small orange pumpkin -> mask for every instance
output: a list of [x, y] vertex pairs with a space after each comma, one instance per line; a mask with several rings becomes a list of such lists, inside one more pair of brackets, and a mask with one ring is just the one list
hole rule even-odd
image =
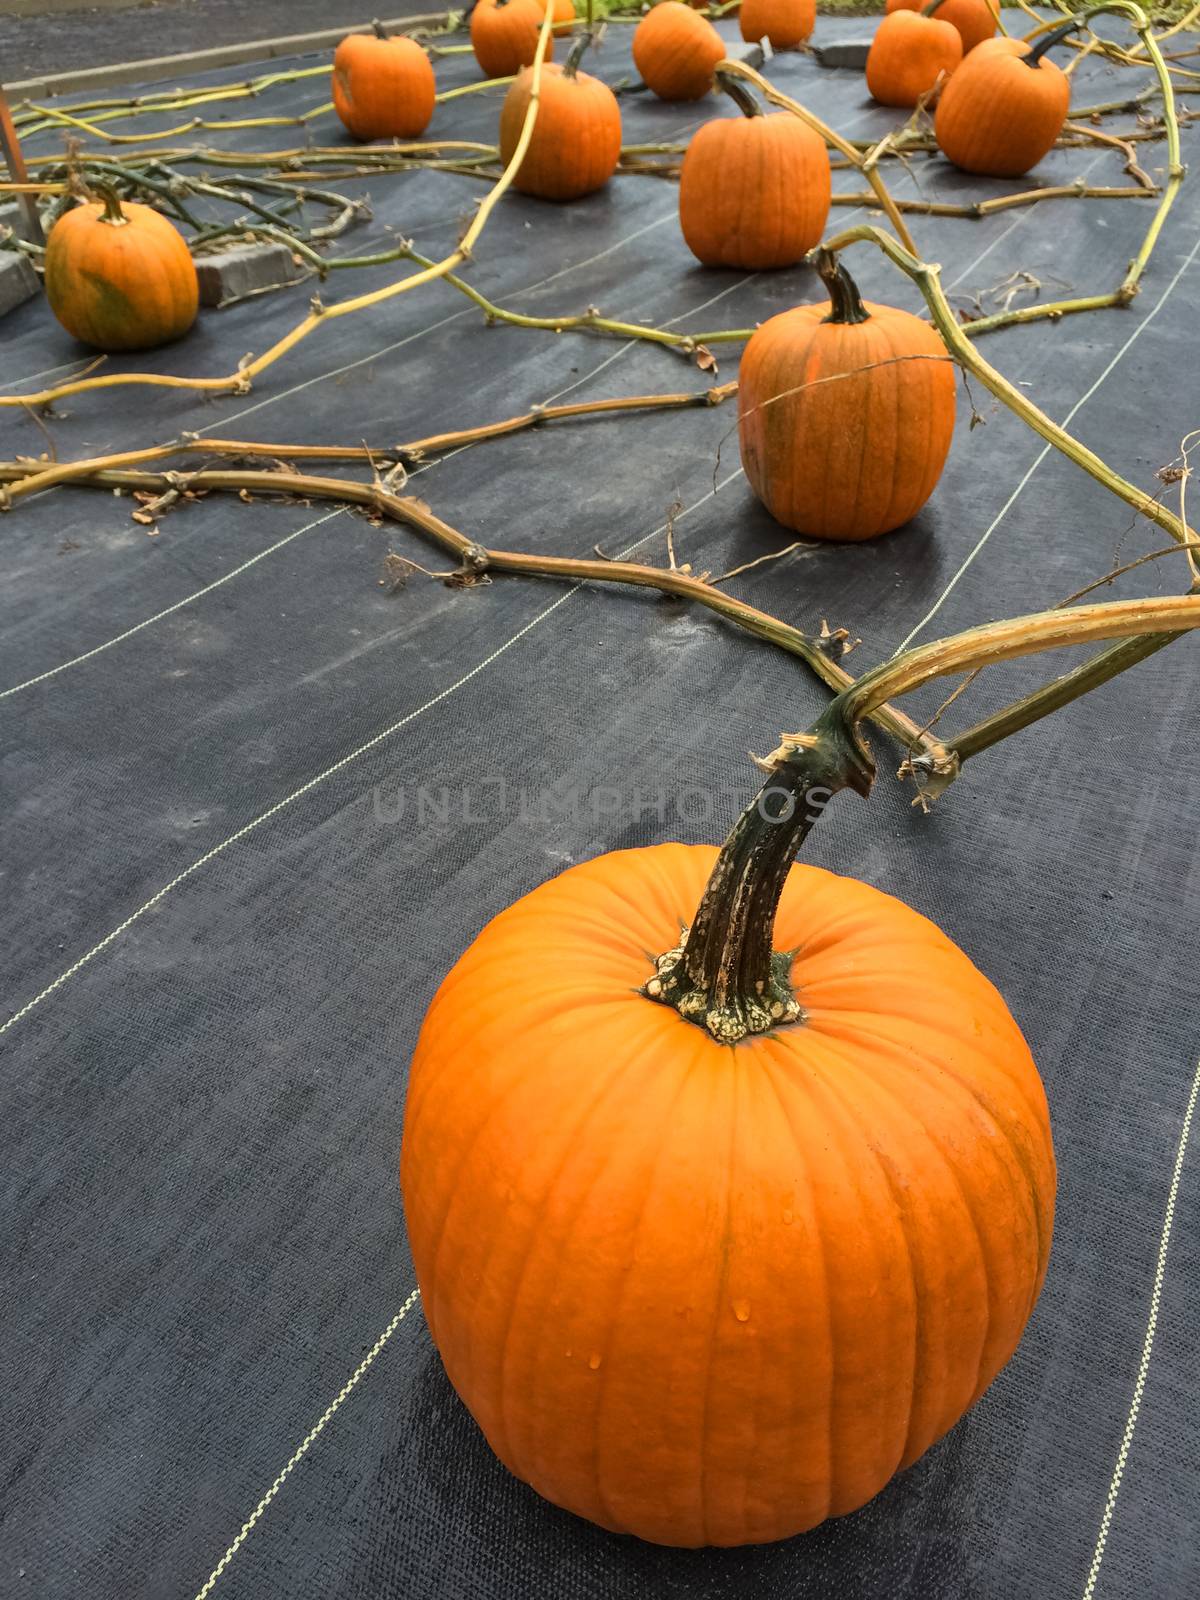
[[820, 242], [829, 211], [831, 191], [830, 159], [823, 138], [790, 114], [764, 116], [755, 98], [735, 79], [718, 74], [718, 83], [735, 101], [744, 115], [708, 121], [692, 138], [682, 164], [679, 193], [680, 224], [691, 252], [705, 265], [760, 270], [794, 265]]
[[935, 14], [938, 19], [952, 24], [960, 34], [964, 56], [978, 44], [994, 37], [998, 24], [998, 0], [940, 0], [936, 7], [929, 7], [924, 0], [887, 0], [886, 11], [889, 15], [898, 10], [923, 11]]
[[[470, 39], [478, 63], [487, 78], [516, 75], [522, 66], [530, 65], [535, 56], [540, 29], [545, 13], [545, 4], [535, 0], [477, 0], [470, 20]], [[553, 55], [553, 37], [548, 41], [544, 59], [549, 61]]]
[[[620, 156], [622, 134], [620, 112], [614, 92], [603, 82], [576, 69], [592, 37], [585, 33], [576, 40], [562, 68], [550, 63], [542, 68], [538, 112], [527, 151], [512, 183], [521, 192], [557, 202], [575, 199], [602, 187], [613, 174]], [[508, 90], [501, 112], [499, 142], [501, 159], [506, 166], [517, 148], [530, 98], [533, 68], [525, 67]]]
[[[552, 0], [554, 17], [553, 34], [557, 37], [568, 35], [575, 25], [576, 15], [573, 0]], [[540, 16], [544, 17], [546, 8], [547, 0], [535, 0]]]
[[974, 49], [940, 95], [935, 118], [935, 132], [939, 148], [952, 163], [966, 171], [996, 177], [1017, 177], [1030, 171], [1048, 153], [1059, 136], [1069, 110], [1070, 80], [1045, 54], [1078, 24], [1073, 20], [1041, 38], [1034, 47], [1012, 37], [989, 40]]
[[413, 39], [404, 36], [388, 37], [377, 22], [374, 35], [351, 34], [340, 42], [333, 58], [332, 91], [335, 110], [348, 131], [357, 139], [415, 138], [423, 133], [434, 113], [436, 87], [434, 73], [427, 53]]
[[720, 36], [709, 22], [679, 0], [661, 0], [642, 19], [635, 29], [632, 45], [634, 62], [643, 81], [660, 98], [670, 102], [700, 99], [713, 88], [715, 67], [725, 57], [725, 46]]
[[178, 338], [190, 329], [198, 313], [199, 293], [196, 269], [185, 240], [167, 219], [146, 205], [120, 200], [114, 190], [99, 186], [104, 201], [72, 207], [57, 220], [47, 242], [44, 264], [44, 286], [51, 309], [62, 326], [76, 338], [106, 352], [150, 349]]
[[743, 468], [754, 492], [780, 524], [813, 538], [859, 542], [901, 526], [918, 513], [938, 483], [952, 440], [956, 408], [955, 368], [934, 328], [904, 310], [862, 302], [852, 279], [835, 257], [821, 251], [817, 267], [832, 297], [828, 303], [798, 307], [763, 322], [747, 343], [739, 369], [739, 438]]
[[[779, 1540], [862, 1505], [957, 1422], [1013, 1354], [1044, 1278], [1052, 1235], [1055, 1169], [1045, 1094], [1026, 1042], [996, 989], [934, 924], [874, 887], [791, 861], [793, 829], [760, 807], [779, 782], [774, 774], [722, 850], [677, 844], [615, 852], [573, 867], [496, 916], [445, 978], [425, 1017], [409, 1078], [400, 1165], [405, 1216], [425, 1317], [450, 1379], [504, 1465], [550, 1500], [611, 1530], [677, 1547]], [[708, 980], [667, 1001], [688, 952], [670, 948], [727, 886], [712, 971], [746, 993], [730, 997]], [[734, 949], [731, 908], [740, 890], [764, 936]], [[739, 1025], [730, 998], [741, 1001], [756, 1026]]]
[[775, 51], [795, 49], [804, 44], [813, 32], [816, 19], [816, 0], [743, 0], [739, 20], [743, 40], [758, 43], [765, 37]]
[[941, 74], [951, 75], [962, 60], [963, 44], [958, 30], [949, 23], [931, 15], [898, 9], [884, 17], [877, 29], [869, 51], [866, 67], [867, 86], [872, 96], [883, 104], [900, 107], [912, 107], [935, 86]]

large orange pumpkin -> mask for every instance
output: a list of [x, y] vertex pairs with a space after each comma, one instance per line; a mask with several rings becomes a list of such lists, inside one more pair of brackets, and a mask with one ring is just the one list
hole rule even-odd
[[679, 193], [680, 226], [690, 249], [704, 265], [760, 270], [796, 264], [821, 241], [830, 205], [831, 181], [829, 157], [823, 138], [791, 114], [764, 116], [755, 98], [734, 78], [721, 78], [720, 82], [745, 115], [711, 120], [699, 129], [691, 140], [682, 165]]
[[998, 24], [999, 0], [940, 0], [934, 8], [925, 0], [887, 0], [886, 9], [887, 14], [900, 10], [932, 12], [938, 20], [950, 23], [959, 32], [964, 56], [978, 44], [994, 37]]
[[956, 165], [969, 172], [998, 177], [1015, 177], [1029, 172], [1048, 153], [1059, 136], [1069, 110], [1070, 80], [1045, 54], [1078, 24], [1074, 19], [1040, 39], [1033, 48], [1018, 39], [1003, 38], [986, 41], [971, 52], [940, 95], [935, 118], [935, 133], [940, 150]]
[[376, 35], [353, 34], [342, 40], [335, 51], [332, 80], [332, 92], [335, 110], [348, 131], [357, 139], [401, 138], [412, 139], [424, 132], [434, 112], [436, 87], [434, 73], [428, 55], [413, 39], [401, 36], [389, 38], [380, 29]]
[[678, 0], [661, 0], [639, 22], [634, 32], [632, 47], [634, 62], [644, 82], [658, 97], [668, 101], [683, 101], [701, 98], [713, 88], [715, 66], [725, 57], [725, 46], [715, 28], [704, 18]]
[[912, 107], [936, 85], [940, 75], [952, 75], [962, 59], [963, 47], [961, 36], [955, 27], [937, 17], [899, 9], [883, 18], [873, 38], [866, 65], [866, 82], [871, 95], [883, 104], [900, 107]]
[[198, 280], [192, 257], [182, 236], [167, 219], [148, 206], [119, 199], [114, 190], [101, 188], [104, 201], [77, 206], [65, 212], [54, 225], [47, 242], [44, 264], [44, 287], [52, 311], [64, 328], [76, 338], [106, 352], [153, 348], [182, 336], [195, 322], [199, 300]]
[[[477, 0], [470, 20], [470, 39], [478, 64], [487, 77], [510, 77], [534, 60], [540, 30], [545, 13], [545, 5], [538, 0]], [[547, 43], [544, 59], [549, 60], [553, 55], [553, 37]]]
[[[430, 1331], [452, 1382], [503, 1463], [549, 1499], [609, 1529], [678, 1547], [779, 1540], [860, 1506], [957, 1422], [1012, 1355], [1041, 1286], [1052, 1236], [1054, 1163], [1044, 1092], [1028, 1048], [998, 992], [930, 921], [868, 885], [783, 859], [769, 838], [741, 851], [736, 829], [724, 851], [674, 844], [602, 855], [541, 886], [494, 919], [453, 968], [430, 1005], [411, 1067], [400, 1175], [411, 1247]], [[701, 898], [726, 885], [726, 910], [770, 886], [728, 876], [733, 860], [759, 862], [762, 844], [783, 874], [772, 956], [769, 908], [763, 973], [745, 995], [750, 1008], [768, 980], [780, 1015], [739, 1036], [719, 975], [744, 965], [722, 955], [695, 994], [657, 1005], [685, 957], [671, 950]]]
[[782, 525], [816, 538], [857, 542], [896, 528], [911, 519], [928, 499], [940, 477], [952, 439], [956, 406], [955, 368], [934, 328], [904, 310], [863, 302], [845, 268], [823, 252], [818, 263], [832, 300], [783, 312], [760, 325], [747, 344], [739, 368], [739, 437], [743, 467], [753, 491]]
[[804, 44], [813, 32], [816, 19], [816, 0], [743, 0], [739, 20], [743, 40], [757, 43], [766, 37], [775, 51], [795, 49]]
[[[602, 187], [613, 174], [620, 156], [622, 131], [619, 107], [613, 91], [601, 81], [577, 70], [580, 59], [591, 38], [585, 33], [574, 44], [562, 69], [550, 63], [542, 69], [538, 113], [527, 151], [512, 183], [519, 191], [554, 201], [570, 201]], [[526, 67], [509, 88], [501, 111], [499, 141], [501, 159], [506, 166], [516, 151], [529, 103], [532, 83], [532, 68]]]

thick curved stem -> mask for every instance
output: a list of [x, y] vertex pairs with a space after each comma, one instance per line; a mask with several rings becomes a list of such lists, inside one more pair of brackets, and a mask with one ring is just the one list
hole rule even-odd
[[1037, 69], [1041, 60], [1051, 48], [1062, 42], [1069, 34], [1084, 24], [1082, 18], [1072, 18], [1044, 35], [1022, 59], [1028, 67]]
[[746, 117], [750, 118], [763, 115], [762, 107], [744, 84], [718, 66], [715, 72], [715, 82], [717, 87], [731, 98]]
[[683, 1018], [702, 1026], [718, 1043], [729, 1044], [799, 1020], [803, 1014], [790, 985], [791, 955], [774, 950], [774, 923], [780, 897], [796, 853], [833, 795], [846, 787], [869, 794], [874, 769], [857, 740], [848, 737], [838, 718], [821, 718], [811, 737], [781, 761], [737, 822], [722, 847], [692, 925], [685, 932], [680, 945], [658, 957], [655, 972], [641, 991], [650, 999], [674, 1007]]
[[[1200, 595], [1169, 599], [1133, 600], [1036, 614], [990, 624], [916, 648], [878, 666], [835, 698], [806, 734], [786, 735], [768, 760], [772, 774], [737, 822], [723, 845], [692, 924], [678, 947], [660, 956], [642, 992], [651, 1000], [673, 1006], [685, 1020], [701, 1025], [718, 1042], [728, 1044], [801, 1019], [802, 1011], [789, 983], [790, 957], [774, 949], [774, 919], [792, 859], [833, 795], [846, 787], [868, 795], [875, 768], [858, 726], [881, 703], [940, 677], [1091, 640], [1136, 635], [1113, 651], [1105, 679], [1152, 652], [1162, 638], [1200, 627]], [[989, 742], [1027, 723], [1014, 719]], [[1066, 698], [1074, 698], [1103, 679], [1095, 677]]]
[[815, 268], [830, 295], [831, 309], [824, 322], [842, 325], [861, 324], [871, 319], [863, 302], [856, 283], [833, 251], [818, 249], [813, 258]]

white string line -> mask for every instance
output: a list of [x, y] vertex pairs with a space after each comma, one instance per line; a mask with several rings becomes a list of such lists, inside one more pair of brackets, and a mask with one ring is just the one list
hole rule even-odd
[[95, 365], [95, 358], [89, 358], [85, 357], [62, 363], [43, 370], [10, 381], [16, 386], [30, 384], [47, 377], [53, 376], [59, 373], [76, 374], [85, 371], [89, 365]]
[[[277, 815], [468, 684], [573, 597], [584, 585], [577, 582], [461, 677], [320, 772], [193, 861], [0, 1025], [0, 1037], [23, 1020], [169, 895], [202, 868]], [[708, 501], [742, 473], [740, 467], [676, 516], [677, 522]], [[665, 522], [623, 550], [618, 558], [622, 560], [668, 528]]]
[[[964, 560], [936, 602], [896, 648], [893, 655], [901, 653], [939, 612], [949, 596], [1003, 521], [1048, 454], [1057, 447], [1047, 442], [1027, 470], [994, 519]], [[1076, 402], [1063, 420], [1061, 426], [1067, 427], [1083, 407], [1097, 392], [1152, 322], [1169, 298], [1200, 251], [1200, 237], [1195, 244], [1148, 314], [1135, 328], [1093, 383]]]
[[1093, 1600], [1111, 1526], [1146, 1386], [1157, 1327], [1175, 1211], [1194, 1113], [1200, 1093], [1200, 1065], [1198, 1065], [1187, 1102], [1174, 1163], [1158, 1250], [1146, 1330], [1131, 1403], [1104, 1509], [1082, 1600]]
[[[340, 507], [281, 539], [212, 583], [187, 596], [92, 649], [1, 692], [1, 700], [53, 677], [69, 668], [82, 664], [231, 581], [302, 534], [331, 520], [346, 508]], [[639, 341], [630, 341], [574, 382], [541, 402], [543, 406], [549, 405], [588, 382]], [[690, 308], [664, 325], [668, 327], [687, 317], [701, 312], [752, 280], [759, 274], [750, 274], [697, 306]], [[408, 481], [454, 457], [470, 446], [463, 445], [416, 468], [408, 474]]]
[[342, 514], [346, 508], [338, 507], [280, 539], [216, 580], [139, 622], [101, 644], [54, 667], [0, 692], [0, 701], [23, 690], [52, 678], [62, 672], [92, 659], [226, 584], [302, 535]]
[[[968, 274], [975, 270], [1015, 229], [1032, 217], [1036, 210], [1036, 205], [1031, 205], [1017, 210], [1010, 224], [966, 267], [953, 279], [942, 285], [946, 291], [956, 288]], [[1094, 170], [1112, 151], [1101, 150], [1092, 161], [1085, 166], [1079, 179], [1086, 181]]]
[[[292, 386], [222, 418], [209, 435], [214, 436], [233, 423], [331, 378], [336, 378], [359, 367], [369, 364], [400, 349], [425, 336], [463, 318], [478, 314], [478, 308], [469, 306], [419, 329], [392, 344], [372, 352], [368, 355]], [[563, 269], [517, 293], [514, 299], [540, 289], [561, 278], [604, 259], [653, 229], [663, 225], [678, 214], [672, 210], [592, 256]]]
[[[557, 391], [541, 402], [542, 407], [548, 406], [577, 390], [642, 342], [635, 338], [621, 345], [594, 368], [565, 387]], [[668, 328], [707, 309], [760, 275], [759, 273], [751, 273], [698, 305], [690, 308], [661, 325]]]
[[290, 1475], [364, 1376], [419, 1298], [419, 1290], [414, 1288], [369, 1351], [309, 1432], [303, 1439], [274, 1480], [196, 1595], [194, 1600], [205, 1600], [231, 1560], [269, 1507]]
[[[420, 1297], [419, 1289], [414, 1288], [348, 1381], [302, 1441], [258, 1504], [193, 1600], [206, 1600], [219, 1578], [276, 1496], [289, 1475], [366, 1372]], [[677, 515], [676, 521], [696, 510], [742, 474], [740, 468], [730, 474], [695, 502]], [[665, 532], [668, 524], [664, 523], [619, 553], [618, 559], [625, 559], [655, 537]], [[545, 616], [568, 600], [584, 586], [580, 583], [574, 585], [541, 616]], [[525, 634], [540, 621], [538, 616], [521, 631]]]

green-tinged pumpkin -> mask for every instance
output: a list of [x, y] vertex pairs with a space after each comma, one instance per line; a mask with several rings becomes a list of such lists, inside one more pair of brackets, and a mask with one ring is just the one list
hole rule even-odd
[[105, 352], [150, 349], [181, 337], [195, 322], [199, 300], [197, 272], [184, 239], [169, 221], [147, 205], [121, 200], [109, 189], [101, 202], [82, 204], [65, 212], [53, 226], [46, 246], [44, 287], [51, 309], [64, 328], [76, 338]]
[[[621, 117], [616, 97], [605, 83], [576, 69], [590, 38], [584, 33], [573, 46], [562, 68], [550, 63], [542, 67], [538, 111], [528, 148], [512, 183], [521, 192], [554, 201], [571, 201], [602, 187], [615, 170], [621, 151]], [[501, 113], [499, 139], [501, 160], [507, 165], [516, 151], [531, 96], [533, 68], [524, 68], [507, 92]]]
[[1018, 177], [1030, 171], [1048, 154], [1061, 132], [1069, 110], [1070, 80], [1045, 53], [1078, 23], [1073, 20], [1045, 36], [1034, 47], [1011, 37], [989, 40], [975, 48], [942, 91], [935, 116], [935, 134], [942, 153], [964, 171], [995, 177]]
[[793, 997], [781, 1022], [728, 1043], [684, 1013], [648, 997], [663, 993], [681, 931], [717, 878], [713, 848], [670, 844], [600, 856], [543, 885], [494, 918], [445, 979], [426, 1014], [410, 1075], [400, 1169], [408, 1233], [427, 1322], [450, 1379], [503, 1463], [550, 1500], [608, 1529], [673, 1546], [733, 1545], [781, 1539], [861, 1506], [956, 1423], [1012, 1355], [1043, 1281], [1053, 1228], [1054, 1164], [1045, 1096], [1029, 1050], [999, 994], [959, 948], [916, 912], [868, 885], [784, 860], [772, 970]]
[[792, 265], [803, 259], [821, 240], [830, 206], [831, 180], [829, 157], [823, 138], [791, 114], [764, 116], [755, 98], [734, 78], [719, 80], [744, 113], [707, 122], [692, 138], [682, 164], [679, 193], [680, 226], [690, 250], [704, 265], [761, 270]]
[[762, 324], [747, 343], [739, 369], [739, 437], [742, 463], [752, 490], [782, 525], [812, 538], [859, 542], [903, 525], [919, 512], [938, 483], [952, 440], [956, 406], [955, 367], [934, 328], [904, 310], [863, 302], [845, 269], [832, 260], [821, 267], [832, 300], [787, 311]]
[[335, 51], [332, 78], [332, 95], [336, 113], [352, 136], [363, 141], [385, 138], [413, 139], [422, 134], [433, 116], [436, 90], [434, 73], [428, 55], [415, 40], [404, 36], [387, 37], [381, 31], [377, 34], [352, 34], [342, 40]]
[[660, 0], [639, 22], [634, 32], [632, 51], [636, 67], [646, 85], [660, 98], [669, 101], [699, 100], [713, 88], [715, 68], [725, 55], [724, 43], [712, 24], [678, 0]]

